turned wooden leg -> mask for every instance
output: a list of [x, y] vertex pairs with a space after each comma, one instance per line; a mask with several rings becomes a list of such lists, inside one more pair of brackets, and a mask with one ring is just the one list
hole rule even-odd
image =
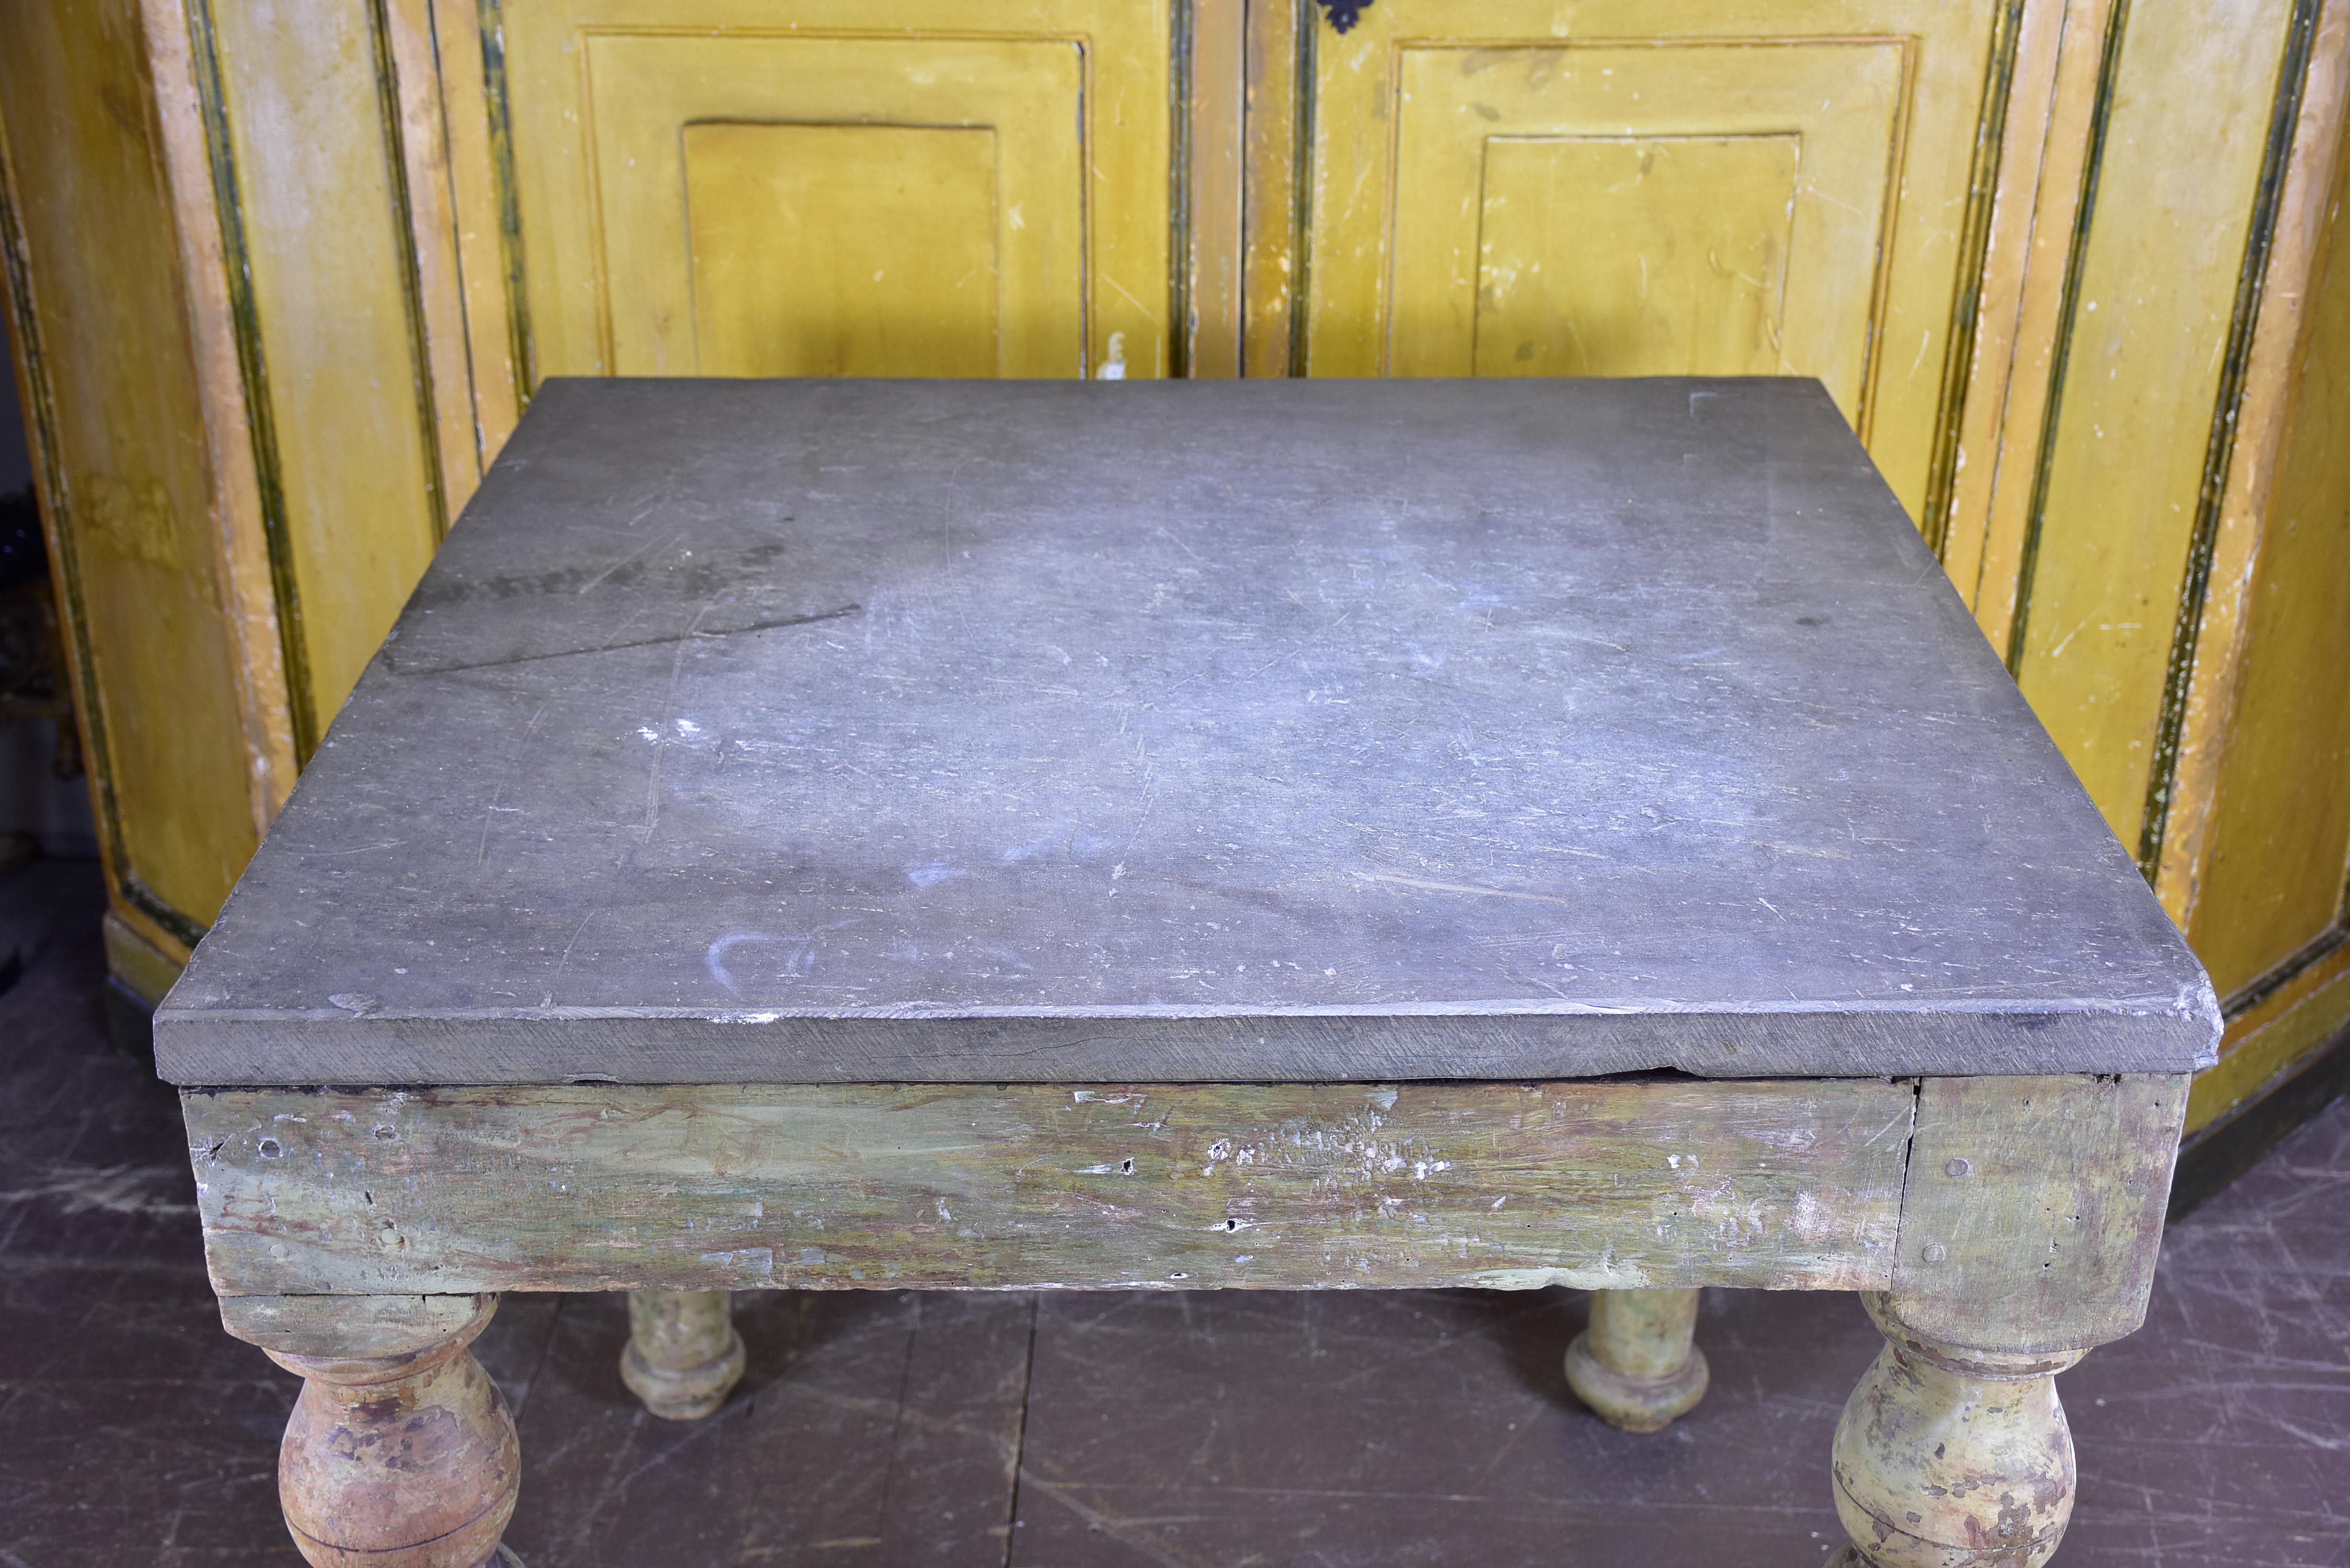
[[1700, 1293], [1696, 1289], [1600, 1290], [1593, 1293], [1589, 1327], [1571, 1343], [1565, 1354], [1565, 1380], [1586, 1405], [1609, 1423], [1630, 1432], [1658, 1432], [1699, 1402], [1709, 1383], [1706, 1357], [1691, 1343]]
[[521, 1469], [515, 1428], [504, 1399], [467, 1348], [495, 1311], [496, 1297], [411, 1297], [233, 1298], [223, 1302], [224, 1319], [232, 1333], [259, 1345], [280, 1365], [305, 1380], [280, 1449], [280, 1493], [287, 1526], [304, 1557], [317, 1568], [475, 1568], [496, 1559], [500, 1539], [515, 1505]]
[[1920, 1338], [1892, 1318], [1880, 1296], [1863, 1298], [1887, 1342], [1842, 1411], [1833, 1443], [1835, 1502], [1852, 1544], [1832, 1562], [1835, 1568], [2038, 1568], [2055, 1552], [2073, 1510], [2075, 1455], [2052, 1375], [2079, 1361], [2082, 1351], [2032, 1355], [1954, 1348]]
[[653, 1415], [671, 1420], [697, 1420], [716, 1412], [745, 1370], [745, 1348], [731, 1320], [730, 1291], [674, 1292], [641, 1290], [629, 1293], [630, 1339], [620, 1361], [622, 1379]]

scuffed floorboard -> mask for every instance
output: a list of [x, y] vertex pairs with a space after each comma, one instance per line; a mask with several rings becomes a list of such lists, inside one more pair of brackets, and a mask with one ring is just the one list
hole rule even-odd
[[714, 1417], [674, 1424], [647, 1415], [622, 1386], [616, 1368], [629, 1329], [619, 1296], [556, 1297], [563, 1302], [546, 1365], [517, 1421], [527, 1465], [521, 1503], [506, 1540], [532, 1568], [716, 1563], [923, 1563], [943, 1568], [997, 1568], [1003, 1563], [1012, 1469], [1019, 1440], [1034, 1304], [1024, 1296], [768, 1293], [741, 1300], [735, 1318], [750, 1355], [742, 1387]]
[[1621, 1434], [1583, 1413], [1560, 1386], [1560, 1359], [1586, 1314], [1581, 1294], [1445, 1293], [1308, 1297], [1060, 1297], [1042, 1304], [1014, 1563], [1226, 1568], [1238, 1564], [1609, 1564], [1805, 1563], [1839, 1540], [1822, 1462], [1843, 1397], [1883, 1343], [1852, 1296], [1710, 1292], [1698, 1332], [1713, 1368], [1714, 1388], [1693, 1417], [1653, 1438]]
[[[1835, 1414], [1878, 1342], [1852, 1297], [1710, 1292], [1700, 1327], [1715, 1381], [1699, 1411], [1657, 1438], [1617, 1434], [1567, 1401], [1556, 1366], [1586, 1308], [1575, 1292], [1151, 1296], [761, 1295], [737, 1314], [752, 1365], [735, 1398], [710, 1422], [676, 1428], [642, 1416], [614, 1372], [625, 1320], [617, 1298], [512, 1296], [477, 1348], [517, 1409], [527, 1469], [511, 1541], [531, 1568], [1334, 1568], [1790, 1565], [1821, 1561], [1834, 1539], [1825, 1457]], [[273, 1462], [296, 1382], [219, 1329], [202, 1267], [174, 1098], [105, 1044], [95, 867], [50, 863], [0, 879], [0, 918], [48, 934], [22, 981], [0, 998], [0, 1568], [299, 1568], [274, 1513]], [[2147, 1328], [2060, 1379], [2082, 1456], [2082, 1499], [2057, 1568], [2350, 1568], [2350, 1102], [2341, 1103], [2171, 1232]]]

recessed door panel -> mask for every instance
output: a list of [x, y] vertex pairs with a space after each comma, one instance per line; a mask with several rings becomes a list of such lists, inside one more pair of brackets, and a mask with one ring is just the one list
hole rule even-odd
[[998, 305], [1003, 215], [996, 182], [997, 139], [993, 129], [703, 123], [685, 127], [683, 151], [695, 366], [702, 373], [729, 376], [993, 376], [1003, 369]]
[[1949, 472], [1962, 398], [1970, 307], [1989, 189], [1984, 90], [2005, 39], [1998, 0], [1598, 0], [1566, 10], [1535, 0], [1381, 0], [1348, 34], [1313, 34], [1303, 337], [1306, 371], [1315, 375], [1789, 374], [1818, 377], [1857, 428], [1914, 517]]
[[1402, 106], [1389, 230], [1393, 256], [1384, 370], [1399, 375], [1741, 373], [1815, 375], [1852, 416], [1861, 405], [1898, 126], [1903, 54], [1897, 43], [1402, 49], [1398, 61]]
[[1084, 376], [1117, 363], [1121, 374], [1164, 374], [1170, 341], [1172, 33], [1165, 0], [1049, 0], [1014, 10], [927, 0], [505, 0], [502, 13], [520, 317], [535, 378], [554, 374]]
[[[1637, 376], [1693, 373], [1775, 374], [1784, 364], [1786, 284], [1801, 166], [1802, 137], [1786, 134], [1730, 137], [1493, 137], [1484, 143], [1471, 374], [1482, 376]], [[1430, 333], [1432, 357], [1457, 357], [1457, 346]]]

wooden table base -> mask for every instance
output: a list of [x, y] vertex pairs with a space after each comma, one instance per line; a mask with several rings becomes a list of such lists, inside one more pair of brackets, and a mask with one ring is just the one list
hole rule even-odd
[[715, 1413], [743, 1373], [746, 1363], [746, 1350], [730, 1318], [730, 1291], [672, 1292], [635, 1290], [629, 1296], [631, 1335], [620, 1363], [622, 1380], [653, 1415], [668, 1420], [696, 1420]]
[[1596, 1291], [1590, 1325], [1567, 1353], [1566, 1381], [1600, 1417], [1635, 1432], [1659, 1429], [1703, 1396], [1707, 1366], [1692, 1339], [1700, 1286], [1859, 1290], [1887, 1342], [1838, 1421], [1830, 1466], [1853, 1568], [2038, 1568], [2057, 1548], [2074, 1501], [2074, 1455], [2052, 1376], [2143, 1319], [2185, 1094], [2180, 1077], [1280, 1085], [571, 1085], [496, 1089], [189, 1091], [184, 1096], [212, 1271], [227, 1327], [307, 1379], [283, 1451], [281, 1486], [289, 1529], [317, 1568], [475, 1568], [494, 1550], [519, 1484], [515, 1434], [503, 1401], [466, 1349], [504, 1289], [631, 1292], [623, 1377], [655, 1416], [691, 1420], [717, 1410], [744, 1366], [729, 1292], [742, 1288], [1200, 1289], [1579, 1286]]
[[[478, 1568], [493, 1560], [517, 1495], [520, 1469], [515, 1431], [504, 1400], [466, 1348], [494, 1311], [495, 1298], [296, 1298], [256, 1312], [250, 1297], [231, 1309], [230, 1327], [306, 1379], [281, 1451], [280, 1489], [289, 1532], [315, 1568]], [[1863, 1298], [1888, 1342], [1853, 1395], [1836, 1428], [1832, 1460], [1836, 1506], [1852, 1541], [1833, 1562], [1847, 1568], [2039, 1568], [2056, 1551], [2074, 1507], [2074, 1449], [2052, 1378], [2083, 1353], [2004, 1354], [1939, 1345], [1905, 1328], [1895, 1299], [1875, 1293]], [[1607, 1369], [1597, 1413], [1627, 1430], [1656, 1430], [1693, 1406], [1703, 1390], [1703, 1356], [1689, 1345], [1696, 1291], [1598, 1292], [1578, 1366]], [[743, 1367], [743, 1345], [727, 1319], [727, 1293], [640, 1293], [633, 1297], [626, 1376], [654, 1415], [683, 1420], [714, 1413]], [[1609, 1365], [1653, 1366], [1680, 1356], [1657, 1376]]]
[[1702, 1352], [1692, 1344], [1699, 1293], [1695, 1289], [1602, 1291], [1594, 1294], [1589, 1328], [1570, 1344], [1565, 1356], [1565, 1381], [1592, 1411], [1619, 1428], [1637, 1433], [1657, 1432], [1698, 1404], [1707, 1386], [1710, 1373]]

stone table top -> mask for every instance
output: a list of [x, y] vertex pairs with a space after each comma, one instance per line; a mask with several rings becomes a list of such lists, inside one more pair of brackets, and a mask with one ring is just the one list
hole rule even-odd
[[2209, 983], [1819, 385], [1793, 379], [1074, 383], [551, 380], [460, 519], [156, 1022], [159, 1065], [180, 1084], [1537, 1079], [1671, 1067], [1717, 1076], [2183, 1071], [2211, 1059], [2220, 1023]]

